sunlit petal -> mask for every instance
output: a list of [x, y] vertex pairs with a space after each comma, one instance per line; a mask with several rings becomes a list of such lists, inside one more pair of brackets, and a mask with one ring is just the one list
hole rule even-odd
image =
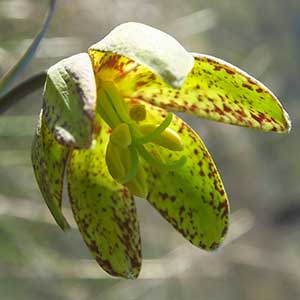
[[108, 133], [109, 129], [103, 122], [102, 127], [98, 126], [97, 131], [100, 134], [90, 150], [73, 150], [68, 166], [68, 182], [71, 204], [75, 219], [85, 242], [101, 267], [107, 272], [114, 276], [119, 276], [127, 278], [136, 278], [139, 273], [141, 265], [141, 250], [139, 228], [136, 213], [135, 203], [127, 188], [116, 182], [110, 175], [105, 162], [105, 152], [109, 137]]
[[77, 148], [86, 148], [90, 146], [92, 139], [94, 114], [96, 106], [96, 88], [93, 70], [89, 56], [85, 52], [68, 58], [61, 61], [49, 68], [45, 85], [43, 106], [45, 119], [49, 128], [60, 143], [69, 146]]
[[132, 98], [136, 98], [161, 107], [176, 111], [186, 112], [190, 114], [221, 122], [260, 129], [266, 131], [287, 132], [290, 128], [290, 122], [287, 114], [282, 107], [278, 100], [271, 91], [267, 89], [264, 85], [236, 67], [219, 59], [205, 55], [195, 54], [195, 62], [194, 67], [188, 76], [184, 84], [180, 90], [172, 89], [157, 76], [145, 67], [140, 65], [117, 81], [118, 86], [122, 94]]
[[[224, 237], [228, 227], [228, 221], [229, 207], [227, 197], [221, 179], [212, 159], [203, 143], [197, 134], [182, 120], [174, 115], [170, 128], [179, 134], [185, 149], [181, 151], [172, 151], [154, 144], [146, 144], [147, 150], [155, 157], [164, 163], [173, 160], [177, 160], [184, 155], [187, 159], [186, 163], [180, 168], [176, 170], [167, 170], [144, 162], [144, 167], [147, 173], [149, 193], [147, 197], [150, 202], [161, 214], [170, 223], [187, 239], [195, 245], [206, 250], [212, 250], [218, 248]], [[168, 113], [164, 110], [149, 104], [145, 104], [147, 109], [147, 118], [144, 123], [153, 122], [161, 123]], [[140, 103], [136, 99], [135, 103]]]
[[109, 53], [114, 53], [129, 58], [137, 63], [145, 66], [151, 70], [171, 86], [178, 89], [183, 83], [187, 75], [193, 67], [194, 61], [193, 56], [189, 53], [171, 36], [155, 28], [139, 23], [130, 22], [119, 25], [113, 30], [103, 39], [101, 41], [90, 47], [89, 51], [95, 68], [98, 72], [97, 66], [104, 52]]
[[41, 113], [36, 133], [33, 140], [31, 158], [34, 171], [38, 185], [45, 201], [57, 223], [64, 230], [70, 227], [61, 212], [62, 193], [64, 172], [69, 150], [57, 142], [48, 128], [47, 128]]

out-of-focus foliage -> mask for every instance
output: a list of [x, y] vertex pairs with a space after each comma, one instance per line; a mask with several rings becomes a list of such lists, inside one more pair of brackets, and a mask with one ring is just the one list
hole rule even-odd
[[[289, 135], [271, 135], [236, 127], [189, 119], [202, 137], [214, 157], [230, 195], [233, 211], [243, 209], [235, 216], [228, 239], [234, 239], [245, 233], [238, 241], [226, 246], [217, 254], [203, 255], [186, 243], [143, 201], [138, 202], [139, 218], [142, 222], [143, 250], [145, 261], [140, 280], [126, 282], [109, 279], [90, 263], [90, 256], [84, 247], [76, 230], [72, 230], [67, 236], [53, 226], [35, 183], [30, 164], [30, 151], [32, 134], [41, 102], [41, 91], [27, 98], [0, 118], [0, 242], [0, 293], [2, 298], [10, 300], [45, 299], [74, 299], [78, 300], [99, 299], [198, 299], [296, 299], [300, 297], [299, 281], [300, 275], [298, 268], [300, 262], [299, 223], [299, 185], [300, 171], [298, 160], [299, 136], [300, 52], [300, 20], [298, 15], [300, 4], [298, 0], [258, 1], [214, 0], [210, 1], [198, 0], [111, 1], [85, 0], [61, 0], [47, 37], [26, 75], [48, 67], [61, 58], [86, 50], [86, 46], [102, 38], [113, 26], [126, 21], [138, 21], [155, 26], [175, 36], [187, 49], [221, 57], [246, 70], [265, 83], [273, 90], [291, 114], [294, 127]], [[33, 36], [42, 21], [47, 2], [34, 0], [0, 0], [0, 70], [2, 74], [12, 65], [29, 43], [28, 38]], [[286, 209], [293, 206], [293, 210]]]

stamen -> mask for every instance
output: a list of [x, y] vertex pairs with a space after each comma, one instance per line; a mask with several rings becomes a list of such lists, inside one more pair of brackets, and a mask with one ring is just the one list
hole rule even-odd
[[180, 169], [186, 163], [187, 159], [187, 157], [186, 156], [182, 156], [180, 159], [168, 164], [164, 163], [163, 162], [156, 159], [147, 151], [143, 145], [138, 145], [138, 150], [141, 155], [148, 163], [157, 167], [169, 170], [173, 170]]
[[132, 140], [130, 130], [127, 124], [125, 123], [121, 123], [114, 129], [110, 137], [110, 141], [112, 142], [116, 145], [122, 148], [125, 148], [129, 146], [132, 142]]
[[103, 81], [102, 83], [101, 81], [102, 87], [104, 91], [111, 106], [122, 122], [126, 123], [130, 123], [130, 119], [128, 115], [128, 109], [127, 105], [122, 97], [119, 93], [116, 86], [111, 82], [109, 82]]
[[131, 119], [136, 120], [134, 121], [139, 122], [145, 120], [146, 116], [146, 110], [145, 105], [141, 104], [135, 104], [130, 108], [129, 112]]
[[164, 121], [156, 128], [150, 133], [147, 135], [141, 138], [136, 138], [135, 141], [136, 144], [143, 144], [151, 142], [159, 137], [162, 133], [170, 124], [172, 120], [173, 116], [173, 114], [172, 113], [168, 113], [168, 114]]
[[106, 158], [106, 164], [111, 175], [115, 180], [120, 181], [118, 180], [126, 175], [126, 166], [124, 162], [126, 162], [126, 152], [122, 152], [119, 150], [123, 150], [125, 149], [121, 149], [113, 143], [109, 142], [107, 146], [105, 160]]
[[131, 181], [125, 184], [133, 195], [143, 198], [147, 198], [146, 197], [148, 193], [148, 187], [146, 175], [144, 168], [139, 164], [135, 178]]
[[134, 179], [134, 178], [136, 175], [138, 169], [139, 163], [138, 153], [135, 147], [131, 146], [129, 146], [129, 148], [131, 156], [131, 164], [130, 168], [128, 172], [124, 177], [119, 180], [120, 183], [123, 184], [127, 183]]
[[[181, 151], [185, 148], [184, 147], [183, 143], [179, 135], [174, 130], [169, 127], [162, 132], [160, 136], [152, 141], [152, 142], [170, 150], [175, 151]], [[146, 135], [152, 132], [158, 126], [154, 124], [146, 124], [139, 126], [139, 128], [140, 132], [144, 135]]]
[[116, 113], [110, 102], [107, 97], [107, 95], [103, 89], [101, 87], [98, 97], [99, 105], [97, 105], [98, 109], [98, 111], [101, 116], [105, 121], [111, 128], [114, 128], [121, 122], [120, 119]]

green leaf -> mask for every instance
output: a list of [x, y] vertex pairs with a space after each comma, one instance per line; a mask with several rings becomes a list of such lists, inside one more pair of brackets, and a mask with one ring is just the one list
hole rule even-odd
[[234, 66], [219, 59], [207, 55], [194, 54], [195, 58], [195, 63], [193, 68], [180, 90], [174, 90], [167, 86], [163, 81], [144, 66], [137, 66], [132, 72], [128, 72], [125, 76], [118, 78], [116, 83], [124, 97], [136, 98], [147, 102], [170, 110], [186, 112], [190, 114], [226, 123], [260, 129], [266, 131], [287, 132], [290, 128], [290, 122], [287, 114], [274, 94], [262, 84], [246, 73]]
[[127, 278], [136, 278], [139, 273], [141, 265], [141, 250], [139, 228], [136, 213], [135, 203], [127, 188], [115, 181], [110, 175], [105, 162], [105, 152], [109, 137], [109, 129], [103, 122], [102, 126], [97, 127], [98, 137], [94, 142], [91, 150], [74, 150], [71, 155], [68, 167], [68, 177], [69, 195], [74, 216], [84, 240], [93, 255], [99, 264], [105, 271], [114, 276], [119, 276]]
[[96, 105], [96, 87], [93, 70], [89, 56], [85, 53], [81, 53], [60, 61], [48, 70], [44, 93], [44, 97], [43, 106], [45, 119], [49, 128], [60, 143], [71, 147], [80, 148], [87, 148], [90, 146], [92, 139], [94, 114]]
[[[166, 220], [170, 223], [188, 240], [196, 246], [208, 250], [213, 250], [219, 247], [228, 229], [229, 206], [226, 193], [219, 174], [211, 157], [205, 146], [198, 135], [182, 120], [175, 115], [169, 128], [175, 131], [180, 136], [184, 149], [181, 151], [171, 151], [163, 147], [150, 143], [146, 145], [147, 150], [157, 159], [165, 163], [179, 159], [183, 156], [187, 156], [187, 161], [180, 169], [167, 171], [163, 168], [144, 162], [143, 166], [148, 176], [148, 200], [160, 213]], [[145, 103], [147, 111], [147, 118], [144, 122], [156, 123], [158, 124], [162, 122], [168, 113], [163, 109]], [[141, 101], [133, 100], [134, 103], [144, 103]]]
[[30, 62], [38, 48], [43, 38], [47, 31], [55, 9], [56, 0], [51, 0], [49, 6], [49, 10], [42, 27], [27, 50], [14, 66], [0, 79], [0, 97], [4, 96], [9, 90], [14, 82], [19, 76]]
[[184, 49], [174, 38], [159, 30], [143, 24], [131, 22], [119, 25], [104, 38], [101, 41], [90, 47], [89, 52], [93, 61], [95, 72], [98, 70], [97, 66], [102, 59], [105, 53], [114, 53], [120, 56], [124, 56], [140, 64], [145, 66], [157, 74], [166, 82], [174, 88], [179, 88], [183, 83], [187, 75], [193, 66], [193, 56]]
[[57, 143], [52, 134], [47, 127], [41, 112], [37, 130], [35, 134], [32, 146], [31, 158], [34, 171], [37, 182], [44, 199], [47, 205], [58, 225], [64, 230], [69, 228], [69, 226], [61, 211], [62, 195], [64, 172], [69, 150]]

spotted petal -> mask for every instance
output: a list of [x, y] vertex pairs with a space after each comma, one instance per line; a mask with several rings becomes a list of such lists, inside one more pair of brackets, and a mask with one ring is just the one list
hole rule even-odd
[[81, 53], [68, 58], [61, 61], [49, 68], [45, 85], [43, 106], [45, 119], [49, 128], [60, 143], [69, 146], [79, 148], [89, 148], [92, 138], [94, 113], [96, 105], [96, 88], [93, 70], [89, 56], [85, 53]]
[[[173, 87], [178, 88], [182, 85], [187, 75], [193, 67], [194, 60], [192, 55], [185, 50], [174, 38], [159, 30], [149, 26], [138, 23], [130, 22], [119, 25], [102, 40], [94, 45], [90, 47], [89, 51], [94, 65], [95, 73], [98, 74], [99, 68], [103, 64], [102, 59], [106, 60], [106, 53], [109, 57], [113, 53], [128, 58], [137, 63], [145, 66], [159, 76], [166, 82]], [[116, 68], [115, 59], [108, 59], [111, 69]], [[118, 64], [118, 67], [129, 69], [127, 64]]]
[[195, 58], [195, 63], [193, 68], [180, 90], [171, 89], [166, 83], [144, 66], [139, 65], [125, 76], [119, 78], [117, 82], [122, 94], [129, 97], [139, 99], [158, 106], [172, 110], [186, 112], [198, 116], [226, 123], [249, 127], [266, 131], [287, 132], [290, 128], [290, 122], [287, 114], [282, 107], [275, 95], [262, 84], [249, 75], [232, 65], [219, 59], [206, 55], [194, 54]]
[[109, 128], [103, 123], [103, 126], [96, 129], [99, 133], [98, 140], [94, 142], [90, 150], [74, 150], [71, 155], [68, 167], [68, 181], [70, 201], [74, 216], [84, 240], [93, 255], [99, 264], [105, 271], [114, 276], [119, 276], [127, 278], [136, 278], [139, 274], [141, 263], [141, 251], [139, 229], [136, 213], [135, 203], [127, 188], [124, 187], [111, 178], [105, 162], [105, 149], [108, 142], [108, 132]]
[[[177, 170], [169, 171], [152, 166], [144, 162], [148, 177], [148, 185], [149, 193], [147, 198], [166, 220], [172, 224], [183, 236], [193, 244], [206, 250], [212, 250], [217, 248], [221, 243], [227, 230], [229, 209], [227, 197], [221, 180], [215, 165], [206, 148], [198, 135], [182, 120], [174, 115], [170, 128], [179, 134], [182, 140], [184, 147], [184, 151], [172, 151], [154, 144], [146, 144], [147, 150], [151, 152], [153, 156], [159, 158], [165, 163], [177, 160], [183, 155], [187, 156], [187, 161], [183, 167]], [[144, 103], [147, 108], [147, 119], [145, 123], [149, 122], [154, 123], [161, 123], [168, 113], [163, 109]], [[135, 100], [135, 104], [144, 102]]]
[[58, 225], [64, 230], [68, 228], [69, 226], [61, 211], [62, 193], [64, 172], [68, 154], [68, 149], [58, 143], [47, 127], [41, 112], [37, 130], [34, 137], [32, 148], [31, 158], [34, 171], [38, 185], [46, 203]]

